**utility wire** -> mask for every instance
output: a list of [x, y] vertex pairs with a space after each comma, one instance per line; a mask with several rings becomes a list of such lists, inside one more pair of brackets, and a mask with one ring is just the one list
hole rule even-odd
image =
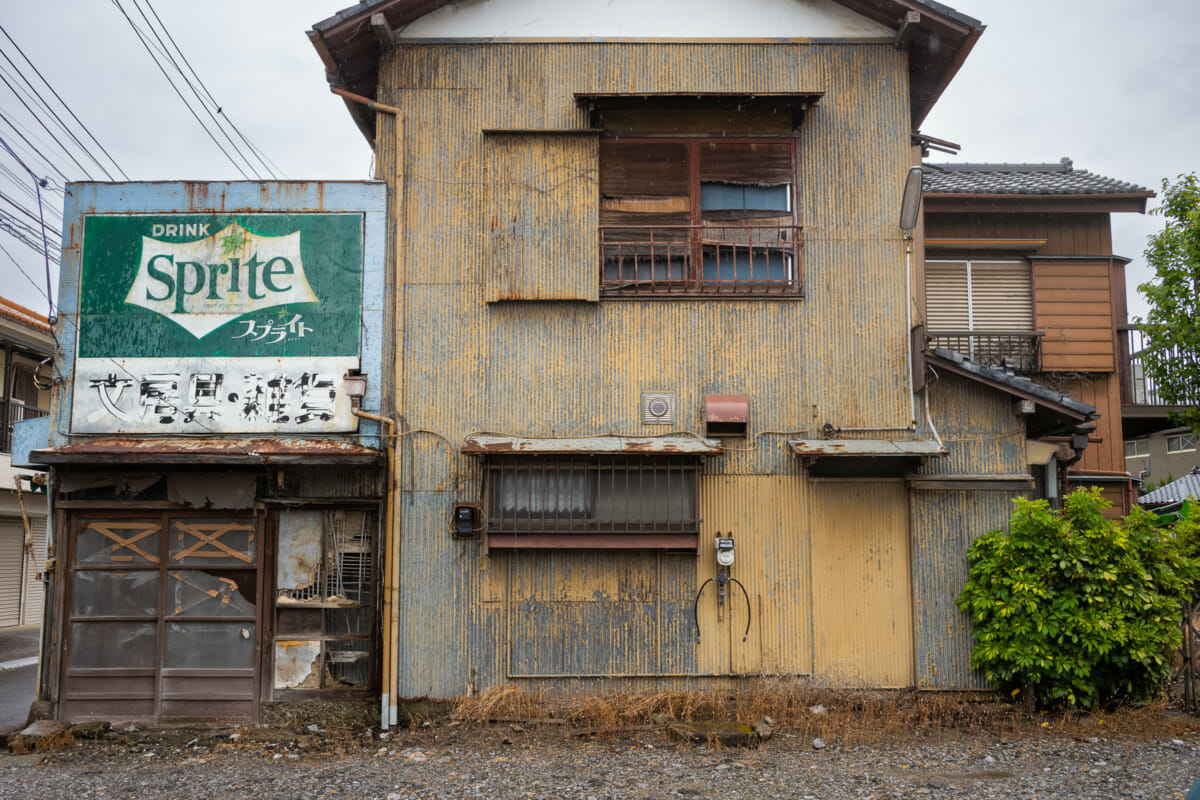
[[[32, 152], [61, 177], [65, 181], [69, 179], [65, 173], [50, 159], [33, 145], [15, 124], [2, 114], [0, 114], [0, 121], [2, 121], [10, 127]], [[6, 143], [4, 148], [32, 175], [35, 173], [27, 166]]]
[[[76, 145], [80, 151], [98, 167], [110, 180], [114, 179], [112, 174], [108, 170], [91, 152], [85, 144], [80, 140], [71, 127], [66, 124], [54, 109], [29, 79], [4, 51], [1, 47], [0, 54], [9, 65], [15, 73], [15, 77], [6, 70], [0, 69], [0, 72], [20, 80], [28, 89], [27, 96], [41, 106]], [[58, 143], [65, 150], [65, 145]]]
[[[39, 159], [51, 169], [58, 171], [55, 164], [39, 147], [50, 149], [49, 145], [15, 117], [6, 116], [3, 112], [0, 112], [0, 121], [12, 129], [22, 141], [30, 156]], [[31, 188], [30, 193], [34, 194]]]
[[250, 160], [230, 135], [225, 127], [208, 106], [193, 82], [187, 76], [167, 47], [162, 37], [154, 26], [137, 0], [130, 0], [146, 24], [146, 28], [158, 43], [160, 51], [162, 52], [209, 117], [233, 150], [243, 161], [256, 178], [260, 177]]
[[26, 110], [51, 138], [75, 164], [84, 174], [89, 180], [93, 179], [91, 175], [87, 170], [61, 142], [57, 138], [37, 113], [33, 111], [4, 75], [0, 74], [0, 82], [4, 83], [14, 95]]
[[[0, 200], [6, 202], [11, 205], [34, 222], [40, 222], [40, 218], [31, 212], [17, 201], [0, 191]], [[47, 229], [57, 238], [61, 238], [61, 231], [51, 227]]]
[[187, 101], [166, 70], [154, 56], [153, 51], [145, 35], [138, 27], [118, 0], [111, 0], [114, 6], [119, 10], [135, 33], [139, 40], [150, 55], [156, 66], [170, 85], [173, 90], [211, 140], [221, 151], [244, 179], [249, 179], [248, 175], [207, 127]]
[[144, 0], [147, 7], [193, 77], [215, 108], [217, 114], [225, 118], [229, 125], [238, 136], [258, 159], [272, 178], [278, 178], [276, 171], [282, 175], [283, 171], [245, 136], [223, 110], [222, 106], [214, 97], [192, 66], [157, 13], [149, 0]]
[[125, 179], [129, 180], [128, 176], [112, 156], [90, 130], [74, 112], [37, 68], [6, 30], [0, 24], [0, 32], [13, 46], [38, 77], [81, 128], [109, 160], [116, 169]]

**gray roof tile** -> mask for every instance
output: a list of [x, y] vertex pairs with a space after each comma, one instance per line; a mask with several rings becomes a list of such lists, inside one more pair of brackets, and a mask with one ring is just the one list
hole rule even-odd
[[978, 364], [960, 353], [943, 348], [936, 348], [932, 351], [934, 355], [951, 362], [968, 371], [979, 376], [1035, 396], [1051, 404], [1058, 405], [1093, 418], [1097, 415], [1095, 407], [1077, 400], [1063, 393], [1049, 389], [1024, 377], [1015, 375], [1001, 367]]
[[1193, 468], [1192, 472], [1179, 479], [1141, 497], [1138, 501], [1140, 505], [1160, 505], [1170, 503], [1181, 502], [1190, 496], [1200, 499], [1200, 468]]
[[1139, 194], [1149, 196], [1153, 193], [1141, 186], [1074, 168], [1069, 157], [1057, 163], [925, 163], [923, 171], [923, 189], [926, 194], [961, 194], [1078, 195]]

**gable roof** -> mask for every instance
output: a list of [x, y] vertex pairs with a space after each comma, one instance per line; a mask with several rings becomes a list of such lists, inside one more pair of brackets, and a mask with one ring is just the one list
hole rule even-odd
[[[917, 12], [921, 17], [909, 44], [910, 99], [913, 129], [918, 127], [958, 70], [984, 29], [979, 21], [933, 0], [834, 0], [842, 6], [897, 31], [908, 12]], [[388, 26], [393, 30], [460, 0], [364, 0], [314, 24], [308, 35], [324, 64], [330, 85], [374, 100], [378, 89], [378, 65], [381, 49], [379, 36], [370, 23], [373, 14], [382, 14]], [[374, 110], [346, 98], [346, 106], [368, 142], [374, 145]]]
[[1200, 468], [1194, 467], [1191, 472], [1179, 479], [1141, 497], [1137, 502], [1141, 505], [1158, 505], [1181, 502], [1190, 496], [1200, 500]]
[[1155, 193], [1135, 184], [1074, 168], [1071, 159], [1065, 157], [1058, 163], [926, 163], [923, 173], [923, 190], [925, 194], [1085, 195], [1117, 194], [1152, 198]]

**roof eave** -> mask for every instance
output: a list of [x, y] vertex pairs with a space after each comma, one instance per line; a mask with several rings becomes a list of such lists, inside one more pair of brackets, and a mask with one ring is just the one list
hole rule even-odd
[[1145, 213], [1148, 200], [1156, 195], [1152, 192], [1078, 194], [1027, 194], [966, 192], [962, 193], [935, 193], [925, 192], [922, 197], [927, 212], [1010, 212], [1025, 209], [1043, 211], [1076, 212], [1100, 212], [1111, 213], [1122, 212]]

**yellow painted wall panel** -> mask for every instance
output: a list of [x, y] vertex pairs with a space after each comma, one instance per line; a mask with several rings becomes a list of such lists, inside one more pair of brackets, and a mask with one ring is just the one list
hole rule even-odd
[[914, 682], [913, 603], [910, 575], [907, 490], [903, 481], [852, 481], [834, 480], [814, 481], [810, 491], [812, 543], [812, 565], [815, 662], [814, 674], [836, 685], [862, 685], [888, 687], [910, 686]]
[[697, 661], [701, 672], [751, 674], [807, 674], [812, 670], [811, 613], [809, 575], [809, 539], [803, 476], [731, 476], [713, 475], [702, 478], [702, 552], [697, 564], [697, 586], [716, 575], [714, 539], [718, 535], [735, 537], [735, 563], [730, 574], [743, 584], [749, 597], [749, 617], [745, 597], [737, 586], [730, 585], [722, 622], [718, 620], [716, 581], [705, 589], [699, 608], [701, 639]]

